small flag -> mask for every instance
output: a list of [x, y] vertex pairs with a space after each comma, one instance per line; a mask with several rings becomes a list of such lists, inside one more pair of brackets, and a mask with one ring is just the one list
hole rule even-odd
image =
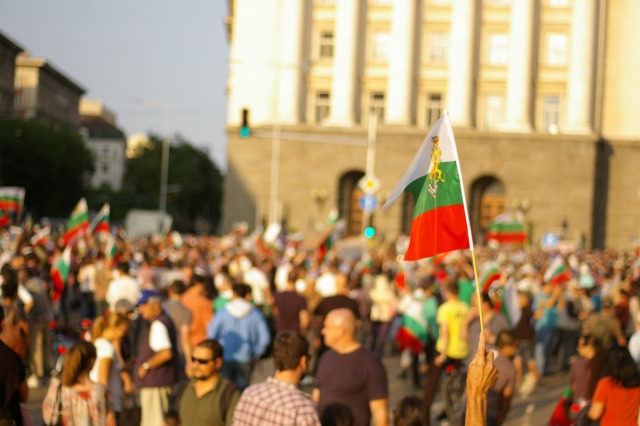
[[545, 283], [550, 282], [555, 285], [563, 283], [567, 281], [571, 278], [571, 272], [566, 265], [562, 257], [560, 256], [556, 256], [546, 270], [543, 278]]
[[518, 299], [518, 292], [514, 280], [510, 278], [507, 282], [501, 296], [501, 307], [500, 311], [505, 315], [512, 328], [516, 326], [520, 320], [522, 312]]
[[11, 221], [11, 220], [8, 214], [5, 210], [1, 209], [0, 210], [0, 228], [2, 228], [10, 225]]
[[85, 198], [81, 198], [77, 205], [73, 211], [69, 220], [66, 231], [63, 237], [64, 245], [66, 246], [75, 241], [77, 237], [85, 233], [89, 229], [88, 210], [87, 204]]
[[105, 257], [109, 259], [115, 259], [118, 252], [118, 248], [116, 240], [116, 237], [110, 234], [108, 234], [108, 239], [106, 248], [105, 253]]
[[7, 214], [14, 223], [17, 223], [23, 208], [25, 195], [25, 189], [20, 187], [0, 187], [0, 210]]
[[486, 234], [487, 241], [496, 241], [503, 244], [513, 243], [517, 243], [521, 244], [525, 242], [526, 238], [526, 234], [524, 228], [524, 220], [522, 212], [518, 211], [507, 211], [497, 216], [488, 227], [487, 236]]
[[495, 281], [499, 280], [501, 276], [500, 271], [498, 265], [494, 262], [489, 262], [484, 265], [480, 278], [479, 283], [481, 291], [484, 293], [488, 292], [490, 287]]
[[427, 329], [428, 331], [428, 324], [423, 313], [424, 300], [418, 300], [413, 298], [402, 314], [401, 325], [396, 336], [396, 340], [401, 351], [405, 349], [410, 349], [413, 354], [417, 354], [421, 352], [426, 345], [428, 338]]
[[473, 242], [467, 212], [459, 161], [454, 137], [448, 115], [444, 114], [435, 124], [423, 142], [410, 166], [391, 193], [384, 205], [383, 211], [406, 190], [412, 193], [416, 201], [413, 216], [409, 246], [405, 255], [404, 260], [416, 260], [455, 250], [471, 248]]
[[35, 234], [31, 237], [30, 242], [32, 246], [39, 246], [39, 245], [43, 246], [47, 244], [50, 238], [50, 226], [46, 225], [48, 226], [45, 226], [41, 229]]
[[90, 227], [92, 235], [110, 233], [110, 207], [109, 203], [105, 203], [100, 210], [92, 222]]
[[60, 297], [66, 285], [69, 274], [71, 262], [71, 250], [70, 246], [67, 246], [61, 255], [52, 263], [52, 267], [50, 275], [53, 282], [53, 289], [52, 300], [57, 301]]

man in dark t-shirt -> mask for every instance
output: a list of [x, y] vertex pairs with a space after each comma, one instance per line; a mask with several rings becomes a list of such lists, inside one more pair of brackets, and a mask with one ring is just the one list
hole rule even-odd
[[339, 402], [349, 406], [354, 416], [356, 426], [368, 426], [372, 417], [375, 425], [388, 425], [387, 400], [388, 396], [386, 372], [379, 360], [369, 351], [361, 346], [355, 338], [356, 320], [353, 312], [345, 308], [333, 310], [326, 317], [322, 331], [326, 344], [331, 349], [324, 353], [320, 360], [312, 399], [318, 404], [318, 410], [321, 416], [326, 406], [334, 402]]
[[[23, 364], [19, 356], [3, 342], [0, 340], [0, 372], [0, 422], [7, 420], [14, 420], [16, 425], [20, 426], [23, 424], [20, 407], [20, 402], [25, 402], [28, 398], [28, 387], [26, 381], [26, 372]], [[4, 310], [0, 307], [0, 334], [4, 325]]]
[[297, 293], [295, 286], [295, 282], [297, 278], [297, 272], [293, 269], [289, 274], [287, 282], [287, 286], [285, 291], [276, 293], [274, 296], [276, 311], [276, 328], [277, 332], [288, 331], [298, 332], [305, 336], [307, 329], [309, 320], [308, 319], [307, 303], [304, 297]]

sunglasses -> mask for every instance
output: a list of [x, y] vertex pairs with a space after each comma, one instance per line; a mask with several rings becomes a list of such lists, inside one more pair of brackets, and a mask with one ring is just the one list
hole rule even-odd
[[206, 359], [201, 359], [193, 357], [191, 357], [191, 359], [193, 363], [197, 363], [203, 365], [205, 365], [212, 361], [213, 361], [213, 359], [209, 359], [205, 360]]

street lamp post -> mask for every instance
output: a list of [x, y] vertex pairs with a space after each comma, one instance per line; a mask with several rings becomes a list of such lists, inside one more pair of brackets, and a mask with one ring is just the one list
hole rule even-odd
[[163, 141], [161, 155], [161, 171], [160, 178], [159, 201], [159, 231], [162, 232], [164, 225], [164, 219], [166, 215], [167, 209], [168, 177], [170, 145], [170, 136], [171, 114], [172, 116], [171, 105], [167, 102], [163, 102], [137, 98], [133, 98], [132, 102], [137, 104], [157, 108], [163, 110]]

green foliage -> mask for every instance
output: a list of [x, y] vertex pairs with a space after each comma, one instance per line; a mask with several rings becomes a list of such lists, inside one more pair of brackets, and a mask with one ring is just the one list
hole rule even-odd
[[0, 124], [0, 186], [20, 186], [26, 189], [25, 205], [27, 210], [37, 219], [44, 216], [59, 217], [67, 217], [77, 202], [89, 190], [90, 178], [94, 168], [92, 155], [78, 134], [66, 129], [57, 130], [33, 120], [2, 120]]
[[[174, 219], [174, 225], [177, 230], [189, 232], [196, 232], [196, 221], [205, 221], [211, 231], [217, 228], [221, 215], [223, 178], [221, 172], [204, 151], [192, 145], [178, 135], [170, 145], [168, 184], [167, 211]], [[162, 139], [156, 135], [149, 135], [150, 143], [147, 147], [142, 148], [139, 156], [129, 159], [127, 163], [122, 192], [119, 196], [124, 203], [130, 202], [129, 208], [158, 209], [159, 198]]]

